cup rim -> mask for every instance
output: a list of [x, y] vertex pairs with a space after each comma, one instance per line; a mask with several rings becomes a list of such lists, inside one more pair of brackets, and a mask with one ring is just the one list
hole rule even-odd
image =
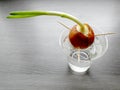
[[[62, 42], [63, 40], [62, 41], [63, 34], [67, 33], [68, 35], [69, 31], [70, 30], [63, 30], [60, 35], [59, 40], [59, 44], [62, 48], [67, 50], [74, 49], [75, 51], [75, 49], [71, 44], [69, 40], [70, 47], [69, 48], [64, 46], [63, 46]], [[95, 56], [97, 57], [92, 58], [92, 60], [94, 60], [103, 56], [106, 52], [108, 48], [108, 40], [106, 36], [105, 35], [103, 36], [102, 37], [104, 37], [105, 39], [105, 48], [103, 52], [102, 51], [101, 55]], [[85, 50], [89, 49], [93, 44], [94, 46], [94, 42], [91, 46], [85, 49], [83, 50]], [[100, 32], [102, 35], [103, 32], [99, 30], [96, 31]], [[100, 37], [101, 37], [102, 36], [99, 36], [95, 36], [99, 38]], [[97, 29], [93, 29], [95, 30]], [[66, 34], [66, 36], [67, 36], [67, 35]], [[77, 50], [77, 49], [76, 48], [76, 50]], [[81, 48], [81, 50], [82, 50], [82, 49]]]

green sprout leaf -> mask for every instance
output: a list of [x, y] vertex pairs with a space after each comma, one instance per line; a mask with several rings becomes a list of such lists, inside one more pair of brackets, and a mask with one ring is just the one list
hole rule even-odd
[[73, 21], [79, 25], [80, 26], [80, 30], [83, 34], [85, 32], [84, 27], [84, 25], [75, 17], [69, 14], [63, 12], [53, 11], [12, 11], [14, 12], [10, 12], [9, 16], [6, 17], [10, 19], [24, 18], [28, 18], [32, 17], [45, 15], [52, 16], [58, 16], [64, 18], [66, 18]]

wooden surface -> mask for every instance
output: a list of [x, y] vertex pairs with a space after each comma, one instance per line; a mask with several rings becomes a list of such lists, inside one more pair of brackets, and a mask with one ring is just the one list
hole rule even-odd
[[6, 17], [10, 11], [23, 10], [53, 10], [66, 12], [71, 14], [79, 18], [83, 22], [88, 22], [89, 24], [94, 26], [105, 32], [115, 32], [120, 33], [120, 24], [119, 26], [120, 20], [120, 1], [118, 0], [79, 0], [49, 0], [0, 0], [0, 90], [120, 90], [120, 38], [118, 34], [112, 36], [108, 36], [109, 42], [109, 47], [105, 55], [97, 60], [93, 61], [92, 67], [90, 68], [89, 72], [84, 75], [76, 75], [72, 73], [68, 67], [66, 57], [63, 52], [58, 42], [60, 33], [66, 29], [56, 22], [59, 21], [65, 23], [70, 27], [75, 24], [68, 20], [62, 18], [54, 17], [48, 17], [44, 16], [25, 19], [17, 19], [11, 20], [6, 19]]

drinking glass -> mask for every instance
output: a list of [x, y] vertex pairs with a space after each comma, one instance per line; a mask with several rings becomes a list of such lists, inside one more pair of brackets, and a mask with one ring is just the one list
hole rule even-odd
[[103, 34], [100, 30], [94, 29], [93, 28], [95, 34], [95, 38], [94, 42], [91, 46], [86, 49], [75, 49], [71, 44], [69, 40], [69, 35], [68, 37], [70, 30], [65, 30], [60, 34], [59, 43], [67, 57], [68, 64], [71, 70], [75, 72], [79, 72], [77, 73], [81, 72], [81, 73], [85, 72], [89, 69], [91, 65], [93, 60], [97, 59], [104, 55], [108, 48], [108, 40], [106, 36], [105, 35], [97, 36], [97, 34]]

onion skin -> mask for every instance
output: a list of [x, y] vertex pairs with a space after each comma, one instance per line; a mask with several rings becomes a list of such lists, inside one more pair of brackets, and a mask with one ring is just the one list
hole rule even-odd
[[85, 35], [77, 30], [77, 25], [73, 26], [69, 34], [69, 39], [74, 48], [79, 49], [85, 49], [89, 47], [89, 46], [93, 44], [94, 40], [94, 36], [95, 38], [93, 30], [88, 24], [84, 24], [88, 29], [88, 33], [89, 34]]

